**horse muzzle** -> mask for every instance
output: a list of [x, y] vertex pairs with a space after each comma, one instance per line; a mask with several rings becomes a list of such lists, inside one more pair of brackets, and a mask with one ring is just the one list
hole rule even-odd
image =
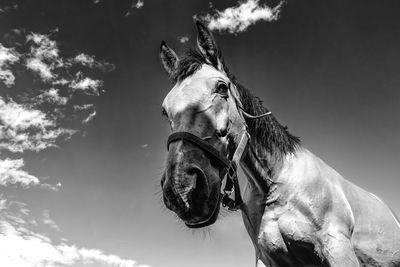
[[202, 151], [196, 148], [193, 148], [189, 150], [177, 151], [169, 150], [175, 154], [168, 157], [167, 166], [166, 170], [162, 177], [161, 184], [164, 202], [167, 208], [176, 213], [185, 223], [189, 227], [200, 224], [207, 221], [217, 213], [217, 206], [219, 206], [219, 200], [221, 184], [218, 171], [214, 169]]

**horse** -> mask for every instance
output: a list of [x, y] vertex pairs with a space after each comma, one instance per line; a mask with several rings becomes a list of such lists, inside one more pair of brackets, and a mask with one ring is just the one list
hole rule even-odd
[[[160, 59], [164, 69], [174, 84], [162, 103], [162, 113], [168, 120], [172, 133], [168, 138], [166, 166], [161, 178], [161, 185], [165, 206], [175, 212], [188, 228], [199, 228], [211, 225], [217, 220], [221, 204], [231, 210], [241, 210], [244, 224], [254, 246], [256, 266], [318, 266], [345, 267], [368, 266], [400, 266], [400, 226], [399, 221], [389, 207], [376, 196], [346, 180], [336, 171], [302, 145], [299, 138], [289, 132], [287, 127], [282, 126], [268, 109], [264, 107], [262, 101], [238, 82], [225, 65], [221, 51], [209, 29], [197, 20], [197, 48], [187, 48], [180, 58], [163, 40], [160, 47]], [[241, 166], [248, 182], [242, 197], [237, 180], [237, 166]]]

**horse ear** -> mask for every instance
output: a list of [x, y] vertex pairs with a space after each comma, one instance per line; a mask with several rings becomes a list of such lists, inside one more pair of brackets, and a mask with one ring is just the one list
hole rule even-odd
[[179, 61], [179, 59], [175, 52], [170, 48], [166, 45], [165, 41], [162, 41], [160, 48], [160, 58], [163, 66], [168, 75], [171, 77], [177, 68]]
[[220, 51], [218, 47], [212, 34], [205, 25], [203, 25], [200, 21], [196, 20], [196, 25], [198, 32], [197, 45], [199, 49], [214, 66], [219, 69], [222, 67], [220, 56]]

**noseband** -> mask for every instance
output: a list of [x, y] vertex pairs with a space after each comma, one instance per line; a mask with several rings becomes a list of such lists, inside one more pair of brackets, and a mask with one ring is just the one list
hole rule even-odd
[[[221, 195], [223, 207], [227, 207], [230, 211], [235, 211], [242, 208], [243, 202], [241, 195], [237, 174], [237, 168], [241, 160], [247, 151], [250, 136], [247, 130], [247, 126], [245, 122], [244, 130], [240, 141], [235, 151], [230, 159], [223, 155], [214, 147], [203, 139], [189, 132], [174, 132], [168, 137], [167, 144], [167, 148], [169, 151], [169, 145], [174, 142], [179, 141], [186, 141], [198, 147], [215, 160], [223, 167], [224, 172], [222, 179], [226, 176], [227, 178], [223, 192]], [[271, 111], [260, 115], [251, 115], [244, 111], [241, 101], [236, 97], [234, 97], [238, 110], [244, 121], [244, 117], [251, 119], [259, 119], [267, 116], [271, 114]], [[234, 193], [234, 200], [230, 197], [233, 191]]]

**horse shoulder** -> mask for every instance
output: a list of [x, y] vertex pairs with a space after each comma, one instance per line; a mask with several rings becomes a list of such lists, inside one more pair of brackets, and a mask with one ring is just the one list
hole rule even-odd
[[[341, 176], [332, 169], [321, 160], [308, 151], [304, 149], [298, 153], [289, 157], [285, 167], [283, 168], [277, 181], [276, 189], [273, 194], [279, 195], [279, 197], [270, 197], [280, 199], [272, 205], [268, 206], [265, 210], [260, 229], [264, 231], [259, 234], [264, 237], [264, 243], [267, 243], [267, 239], [271, 240], [275, 240], [275, 245], [284, 250], [287, 243], [294, 245], [297, 243], [299, 247], [307, 247], [312, 250], [315, 255], [322, 257], [322, 249], [321, 242], [329, 231], [338, 231], [345, 234], [349, 237], [354, 223], [353, 215], [344, 193], [341, 188], [340, 180]], [[332, 229], [334, 227], [340, 229]]]
[[306, 149], [302, 149], [298, 154], [290, 158], [291, 162], [288, 169], [283, 171], [281, 180], [284, 185], [281, 195], [286, 195], [286, 202], [290, 211], [296, 210], [295, 216], [302, 217], [310, 222], [316, 230], [322, 229], [327, 222], [327, 217], [339, 217], [341, 223], [351, 228], [354, 223], [351, 207], [342, 188], [341, 182], [343, 178], [334, 170], [324, 162]]

